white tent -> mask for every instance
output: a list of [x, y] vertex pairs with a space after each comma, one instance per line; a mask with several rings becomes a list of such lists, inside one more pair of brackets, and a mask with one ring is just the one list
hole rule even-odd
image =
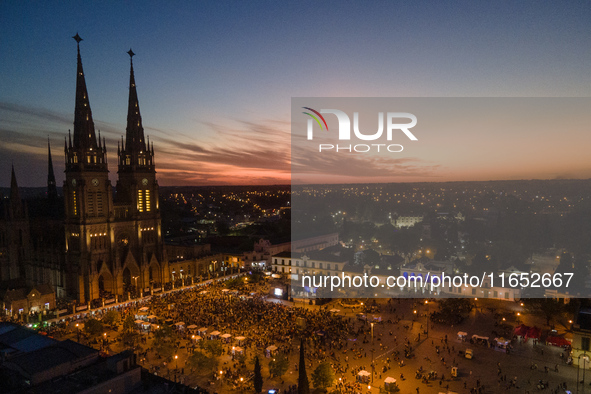
[[365, 370], [361, 370], [357, 375], [357, 379], [359, 382], [366, 383], [370, 381], [370, 379], [371, 373]]
[[138, 310], [142, 312], [146, 311], [149, 311], [149, 308], [147, 307], [143, 307]]
[[190, 325], [186, 328], [191, 329], [196, 329], [197, 327], [198, 326], [191, 324], [193, 325]]
[[243, 348], [239, 347], [232, 347], [232, 354], [236, 355], [237, 354], [242, 354], [244, 350]]
[[230, 338], [232, 335], [230, 334], [226, 334], [228, 333], [221, 335], [221, 338], [226, 339]]
[[191, 338], [193, 342], [198, 342], [196, 341], [202, 340], [202, 337], [198, 335], [192, 335]]
[[243, 336], [238, 336], [234, 338], [239, 341], [240, 341], [240, 342], [245, 340], [247, 338]]
[[395, 387], [396, 385], [396, 379], [395, 379], [391, 377], [387, 377], [384, 382], [384, 386], [386, 390], [390, 389], [391, 387]]

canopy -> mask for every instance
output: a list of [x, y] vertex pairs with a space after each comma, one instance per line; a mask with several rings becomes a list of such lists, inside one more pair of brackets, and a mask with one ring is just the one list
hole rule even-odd
[[193, 325], [190, 325], [186, 328], [191, 329], [196, 329], [197, 327], [198, 326], [191, 324]]
[[199, 293], [200, 294], [205, 294], [209, 291], [204, 290]]
[[231, 290], [227, 289], [223, 289], [222, 292], [228, 292]]
[[202, 340], [202, 337], [198, 335], [194, 335], [190, 338], [194, 341], [197, 341]]
[[143, 307], [138, 310], [140, 311], [147, 311], [150, 309], [147, 307]]
[[360, 376], [371, 376], [371, 373], [365, 370], [361, 370], [358, 374]]
[[243, 350], [244, 349], [240, 347], [236, 347], [232, 349], [237, 352], [242, 352]]
[[155, 319], [158, 317], [155, 315], [151, 315], [146, 317], [149, 319]]
[[395, 381], [397, 380], [391, 377], [387, 377], [384, 382], [384, 383], [389, 384], [397, 382]]
[[205, 327], [203, 327], [197, 330], [200, 332], [206, 332], [207, 330], [207, 328]]
[[498, 338], [495, 338], [495, 341], [499, 344], [501, 344], [505, 345], [509, 343], [510, 341], [502, 337]]
[[541, 335], [541, 330], [538, 328], [534, 326], [528, 330], [526, 336], [525, 334], [525, 338], [539, 339]]
[[226, 339], [231, 337], [231, 334], [226, 334], [228, 333], [221, 335], [221, 339], [222, 338]]
[[521, 324], [514, 329], [514, 335], [517, 336], [525, 336], [530, 328], [524, 324]]
[[142, 325], [146, 326], [150, 326], [152, 324], [148, 322], [142, 322]]
[[554, 346], [558, 346], [561, 347], [565, 346], [569, 346], [572, 344], [566, 339], [561, 337], [549, 336], [548, 336], [546, 340], [546, 342]]
[[274, 345], [272, 345], [266, 348], [267, 351], [272, 351], [270, 352], [277, 350], [277, 347]]
[[457, 333], [457, 336], [462, 337], [467, 337], [468, 333], [467, 335], [467, 332], [463, 332], [461, 331]]
[[173, 325], [181, 326], [186, 324], [183, 322], [178, 322]]
[[243, 336], [239, 336], [234, 338], [237, 339], [235, 340], [242, 341], [246, 339], [247, 338]]
[[136, 320], [135, 323], [138, 324], [142, 324], [145, 322], [141, 320]]
[[209, 334], [212, 336], [217, 336], [221, 334], [219, 331], [214, 331]]

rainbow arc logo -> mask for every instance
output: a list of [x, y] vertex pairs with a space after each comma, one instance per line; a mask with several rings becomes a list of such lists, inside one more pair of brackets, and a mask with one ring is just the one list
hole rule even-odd
[[[312, 112], [320, 118], [324, 124], [325, 127], [328, 132], [328, 128], [327, 123], [323, 116], [317, 111], [311, 108], [307, 107], [301, 107], [308, 110]], [[322, 131], [323, 127], [322, 124], [318, 118], [312, 114], [308, 112], [302, 112], [305, 114], [313, 118], [319, 125]]]

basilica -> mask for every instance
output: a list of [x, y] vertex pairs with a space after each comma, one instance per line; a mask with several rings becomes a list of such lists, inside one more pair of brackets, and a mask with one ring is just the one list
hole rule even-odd
[[156, 177], [153, 145], [145, 139], [134, 75], [132, 50], [128, 52], [131, 61], [126, 136], [120, 141], [117, 151], [117, 183], [113, 186], [110, 181], [105, 140], [96, 133], [83, 69], [80, 47], [81, 37], [77, 34], [74, 38], [77, 44], [77, 61], [74, 126], [65, 139], [65, 179], [62, 190], [63, 200], [58, 196], [52, 162], [51, 151], [48, 146], [48, 184], [45, 199], [26, 205], [19, 194], [15, 169], [12, 169], [10, 197], [2, 199], [0, 214], [0, 281], [5, 287], [51, 285], [58, 297], [67, 297], [83, 304], [99, 298], [115, 298], [123, 296], [131, 289], [144, 292], [171, 281], [168, 261], [162, 238], [158, 183]]

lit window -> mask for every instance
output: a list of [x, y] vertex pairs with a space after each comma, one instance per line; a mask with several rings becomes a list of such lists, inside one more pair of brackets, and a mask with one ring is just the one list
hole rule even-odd
[[138, 208], [139, 212], [143, 212], [144, 211], [143, 198], [143, 190], [138, 190], [138, 200], [137, 205], [138, 203]]
[[150, 190], [145, 190], [145, 207], [147, 212], [149, 212], [151, 209], [151, 203], [150, 194]]
[[72, 194], [72, 199], [73, 215], [75, 216], [78, 214], [77, 209], [77, 198], [76, 191], [73, 191]]

